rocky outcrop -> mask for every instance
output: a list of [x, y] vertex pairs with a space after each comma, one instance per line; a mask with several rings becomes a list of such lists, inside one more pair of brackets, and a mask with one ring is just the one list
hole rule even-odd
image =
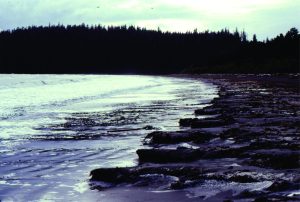
[[[218, 75], [201, 76], [220, 86], [219, 97], [213, 100], [210, 106], [195, 111], [196, 118], [180, 119], [179, 124], [183, 129], [179, 131], [158, 131], [147, 134], [144, 143], [155, 148], [137, 150], [139, 165], [132, 168], [125, 168], [97, 169], [91, 172], [92, 179], [117, 184], [127, 183], [135, 185], [152, 184], [144, 181], [160, 178], [158, 176], [166, 176], [167, 184], [164, 189], [182, 189], [201, 186], [211, 179], [220, 183], [229, 182], [231, 186], [235, 183], [249, 185], [257, 183], [266, 184], [259, 190], [246, 189], [230, 199], [250, 199], [254, 201], [270, 201], [275, 200], [279, 201], [300, 200], [299, 195], [293, 194], [299, 187], [300, 163], [299, 159], [300, 139], [300, 112], [299, 77], [287, 76], [280, 76], [281, 83], [276, 82], [278, 76], [232, 75], [222, 76]], [[180, 146], [183, 142], [186, 146]]]
[[172, 144], [184, 142], [192, 142], [203, 143], [215, 138], [214, 134], [203, 131], [199, 131], [190, 130], [186, 131], [167, 132], [157, 131], [151, 133], [146, 136], [146, 141], [147, 139], [150, 144]]

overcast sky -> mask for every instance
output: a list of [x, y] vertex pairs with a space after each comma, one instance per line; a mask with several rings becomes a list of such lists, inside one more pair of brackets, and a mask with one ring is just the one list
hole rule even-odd
[[83, 23], [90, 24], [115, 25], [136, 25], [152, 29], [159, 27], [164, 31], [179, 31], [183, 32], [197, 28], [199, 31], [210, 30], [219, 30], [226, 27], [233, 31], [236, 28], [243, 29], [250, 34], [256, 33], [261, 40], [267, 37], [273, 37], [280, 33], [284, 33], [292, 27], [300, 28], [300, 0], [0, 0], [0, 29], [4, 30], [19, 27], [33, 25], [44, 25], [61, 23], [64, 24], [79, 24]]

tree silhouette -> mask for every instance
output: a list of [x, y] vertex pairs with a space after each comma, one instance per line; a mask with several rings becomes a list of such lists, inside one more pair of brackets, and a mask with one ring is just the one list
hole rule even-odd
[[237, 30], [232, 33], [227, 29], [216, 32], [205, 31], [200, 33], [197, 29], [192, 32], [182, 33], [162, 32], [158, 27], [158, 30], [147, 30], [143, 28], [131, 26], [110, 26], [106, 27], [99, 25], [88, 26], [84, 24], [78, 25], [51, 25], [47, 26], [34, 26], [0, 32], [0, 73], [107, 73], [120, 74], [124, 73], [145, 74], [164, 74], [185, 72], [194, 73], [251, 73], [262, 72], [266, 73], [279, 72], [299, 72], [299, 34], [296, 28], [289, 30], [285, 35], [281, 34], [272, 39], [260, 43], [254, 35], [252, 41], [248, 41], [246, 32]]
[[257, 43], [258, 42], [256, 34], [254, 34], [253, 37], [252, 41], [255, 43]]
[[287, 32], [285, 37], [288, 38], [293, 39], [297, 39], [298, 35], [299, 37], [299, 32], [296, 28], [292, 28]]

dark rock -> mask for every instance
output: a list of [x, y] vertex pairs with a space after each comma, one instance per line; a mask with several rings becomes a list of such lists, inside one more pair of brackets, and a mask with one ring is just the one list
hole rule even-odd
[[191, 128], [209, 128], [223, 126], [227, 125], [226, 122], [225, 122], [221, 120], [196, 120], [191, 122]]
[[178, 181], [173, 183], [172, 183], [170, 187], [172, 189], [177, 190], [186, 188], [185, 184], [183, 183], [185, 182]]
[[162, 132], [158, 131], [156, 132], [150, 133], [147, 137], [147, 138], [151, 137], [151, 139], [150, 143], [155, 144], [168, 144], [182, 142], [188, 142], [193, 140], [193, 134], [188, 132]]
[[268, 195], [266, 196], [262, 196], [258, 197], [253, 201], [256, 202], [284, 202], [299, 201], [299, 199], [297, 198], [285, 196], [273, 195]]
[[196, 131], [186, 131], [170, 132], [166, 132], [156, 131], [149, 134], [148, 134], [146, 138], [150, 139], [150, 143], [153, 144], [168, 144], [184, 142], [188, 142], [193, 141], [199, 143], [201, 142], [202, 143], [207, 141], [213, 138], [212, 134], [204, 132]]
[[258, 181], [254, 176], [248, 175], [242, 175], [236, 174], [229, 178], [230, 182], [231, 181], [242, 183], [247, 183], [258, 182]]
[[266, 167], [276, 169], [296, 169], [300, 167], [300, 162], [299, 153], [297, 152], [276, 152], [272, 153], [271, 152], [267, 153], [257, 153], [251, 157], [252, 161], [251, 160], [250, 164], [261, 167]]
[[197, 119], [191, 121], [191, 128], [208, 128], [224, 126], [231, 124], [235, 121], [234, 120], [232, 117], [228, 116], [225, 116], [221, 115], [215, 118]]
[[193, 149], [188, 148], [166, 149], [143, 149], [137, 150], [137, 153], [139, 157], [140, 162], [153, 162], [158, 163], [179, 162], [188, 162], [197, 160], [202, 159], [207, 159], [228, 158], [232, 158], [241, 157], [246, 154], [244, 153], [247, 151], [247, 147], [233, 148], [228, 148], [217, 147], [213, 148]]
[[177, 150], [171, 149], [138, 149], [137, 152], [139, 159], [140, 162], [153, 162], [158, 163], [179, 162], [187, 162], [194, 161], [202, 157], [204, 153], [204, 152], [200, 150], [194, 149], [175, 149]]
[[287, 149], [291, 150], [296, 151], [300, 150], [300, 144], [296, 142], [290, 142], [276, 139], [277, 138], [273, 138], [272, 140], [263, 139], [258, 141], [252, 142], [249, 146], [254, 149]]
[[281, 181], [275, 181], [271, 186], [267, 188], [268, 191], [277, 192], [283, 191], [291, 189], [296, 188], [296, 189], [300, 187], [291, 182], [285, 181], [287, 180], [283, 180]]
[[91, 174], [91, 180], [94, 180], [108, 182], [115, 183], [132, 182], [134, 179], [134, 177], [133, 177], [130, 169], [126, 168], [100, 168], [102, 169], [98, 169], [91, 171], [90, 176]]
[[228, 125], [234, 123], [235, 120], [230, 116], [224, 115], [220, 115], [214, 118], [209, 118], [203, 119], [191, 118], [181, 119], [180, 118], [179, 125], [183, 127], [202, 128], [207, 128], [223, 126]]
[[268, 202], [269, 201], [267, 197], [263, 196], [259, 197], [258, 197], [253, 201], [256, 202]]
[[247, 189], [247, 190], [242, 191], [240, 194], [238, 194], [237, 198], [251, 198], [256, 197], [260, 195], [262, 195], [262, 193], [258, 191], [251, 191]]
[[220, 134], [220, 138], [225, 139], [232, 138], [241, 137], [239, 136], [244, 136], [244, 134], [248, 134], [250, 132], [239, 128], [231, 128], [225, 131]]
[[106, 182], [112, 183], [116, 185], [124, 183], [133, 183], [137, 186], [145, 186], [155, 182], [156, 184], [156, 178], [160, 178], [158, 183], [169, 183], [171, 182], [176, 184], [175, 180], [179, 180], [176, 178], [180, 178], [179, 182], [181, 182], [186, 186], [191, 186], [194, 182], [194, 180], [198, 180], [202, 176], [203, 172], [204, 172], [202, 168], [197, 167], [193, 166], [146, 166], [144, 167], [142, 166], [131, 168], [105, 168], [93, 170], [90, 174], [91, 176], [91, 180]]
[[242, 157], [247, 154], [244, 153], [247, 152], [248, 148], [248, 147], [229, 148], [218, 147], [214, 147], [216, 148], [211, 148], [207, 150], [203, 156], [203, 158], [209, 159], [224, 158], [231, 158]]
[[195, 110], [195, 115], [215, 115], [220, 114], [224, 111], [220, 108], [202, 108], [204, 109], [199, 109]]
[[186, 118], [184, 119], [180, 119], [179, 122], [179, 126], [182, 127], [190, 127], [193, 121], [199, 120], [196, 118]]

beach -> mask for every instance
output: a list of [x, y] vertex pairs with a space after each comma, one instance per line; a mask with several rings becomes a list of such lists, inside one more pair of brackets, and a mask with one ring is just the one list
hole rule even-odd
[[182, 78], [155, 76], [123, 75], [20, 75], [9, 74], [0, 76], [0, 201], [96, 201], [101, 194], [90, 185], [90, 171], [97, 168], [122, 167], [138, 165], [136, 150], [150, 147], [143, 144], [145, 134], [158, 130], [162, 131], [181, 130], [178, 124], [179, 117], [189, 118], [194, 117], [194, 110], [206, 106], [217, 94], [217, 89], [215, 85], [187, 78]]
[[[113, 198], [118, 202], [118, 193], [122, 201], [202, 201], [295, 201], [299, 200], [299, 134], [300, 130], [299, 75], [200, 75], [193, 78], [212, 83], [219, 87], [218, 98], [213, 99], [210, 105], [195, 111], [195, 118], [181, 118], [177, 123], [185, 130], [175, 131], [155, 131], [145, 135], [144, 144], [151, 148], [141, 149], [136, 151], [139, 158], [139, 166], [120, 168], [99, 168], [91, 172], [92, 182], [99, 181], [104, 181], [109, 184], [103, 185], [95, 184], [95, 188], [101, 190], [104, 201], [110, 201], [110, 193], [115, 193]], [[125, 187], [130, 190], [141, 189], [145, 192], [154, 192], [151, 196], [138, 192], [132, 191], [132, 198], [126, 200], [126, 191], [113, 191]]]
[[4, 75], [0, 89], [2, 97], [0, 126], [1, 130], [0, 151], [1, 160], [0, 197], [1, 201], [105, 201], [109, 202], [158, 201], [299, 201], [299, 138], [300, 130], [299, 75], [172, 75], [163, 77], [155, 76], [67, 75]]

